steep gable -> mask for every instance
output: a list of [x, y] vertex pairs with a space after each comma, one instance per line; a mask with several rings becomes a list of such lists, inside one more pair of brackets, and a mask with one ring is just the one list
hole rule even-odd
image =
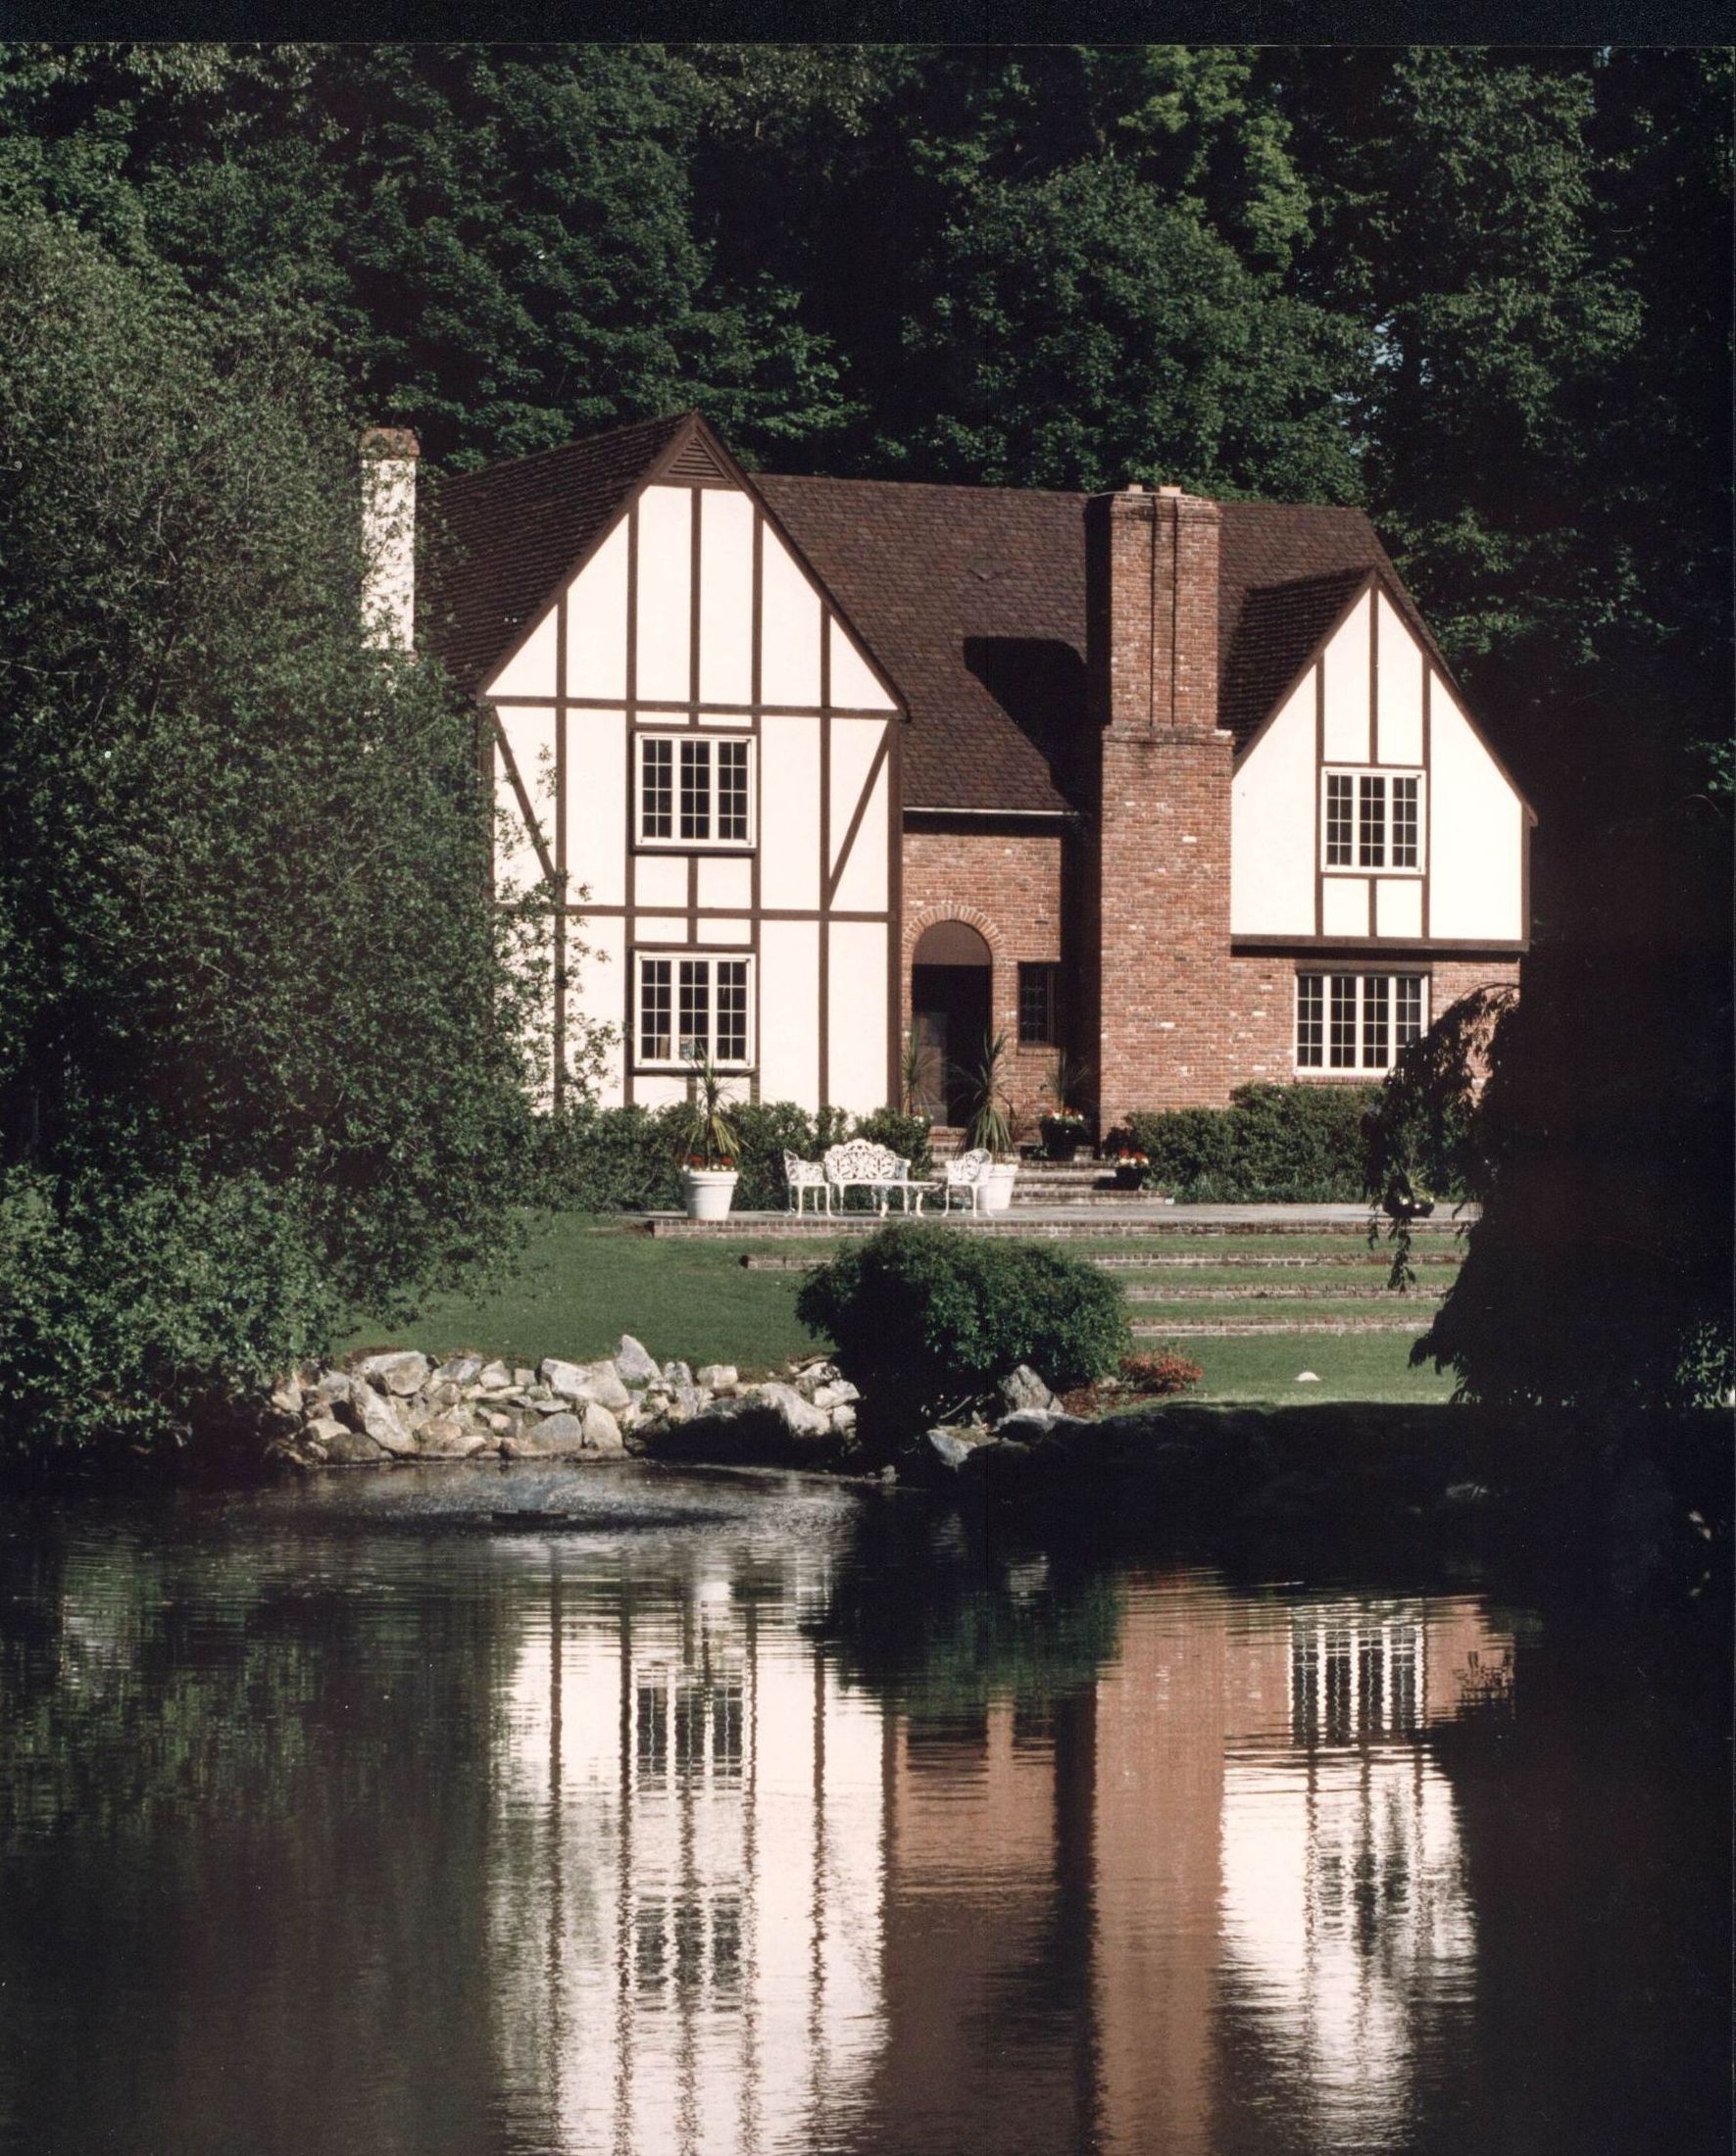
[[650, 466], [687, 423], [688, 415], [678, 414], [625, 425], [582, 441], [445, 480], [438, 497], [440, 527], [431, 566], [428, 643], [463, 689], [477, 691], [522, 639], [565, 576], [600, 537]]

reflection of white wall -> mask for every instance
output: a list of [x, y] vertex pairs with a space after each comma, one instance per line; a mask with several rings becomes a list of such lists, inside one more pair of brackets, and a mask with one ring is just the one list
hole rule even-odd
[[506, 1744], [497, 1801], [489, 1917], [501, 2053], [509, 2085], [536, 2107], [539, 2141], [559, 2150], [727, 2151], [808, 2146], [864, 2083], [880, 2047], [881, 1730], [873, 1701], [847, 1690], [791, 1623], [822, 1586], [799, 1554], [786, 1560], [778, 1608], [757, 1579], [753, 1616], [736, 1598], [727, 1556], [713, 1549], [663, 1592], [639, 1583], [629, 1617], [586, 1601], [582, 1579], [565, 1579], [557, 1655], [551, 1620], [527, 1637], [502, 1695]]
[[1414, 1740], [1426, 1708], [1425, 1639], [1420, 1618], [1312, 1612], [1300, 1619], [1292, 1643], [1292, 1750], [1244, 1746], [1227, 1757], [1223, 1784], [1221, 1931], [1225, 1969], [1264, 2024], [1269, 2049], [1302, 2082], [1327, 2146], [1382, 2146], [1407, 2103], [1423, 2018], [1443, 1999], [1465, 1997], [1474, 1970], [1475, 1938], [1453, 1790]]

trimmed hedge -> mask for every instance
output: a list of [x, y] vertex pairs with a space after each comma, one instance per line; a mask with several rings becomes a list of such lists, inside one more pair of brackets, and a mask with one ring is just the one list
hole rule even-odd
[[[573, 1108], [538, 1119], [535, 1149], [524, 1167], [522, 1201], [591, 1212], [676, 1208], [681, 1202], [678, 1133], [683, 1108], [601, 1107], [584, 1102]], [[785, 1149], [812, 1159], [851, 1135], [884, 1144], [911, 1160], [913, 1178], [931, 1172], [927, 1124], [885, 1108], [851, 1121], [845, 1110], [829, 1106], [813, 1113], [790, 1102], [731, 1103], [725, 1114], [740, 1143], [735, 1208], [742, 1210], [780, 1209], [788, 1202], [782, 1156]]]
[[1136, 1112], [1127, 1119], [1131, 1142], [1150, 1156], [1150, 1185], [1184, 1202], [1360, 1202], [1366, 1197], [1364, 1122], [1379, 1093], [1377, 1084], [1325, 1086], [1252, 1084], [1235, 1089], [1228, 1108]]
[[894, 1224], [809, 1273], [796, 1298], [796, 1314], [812, 1331], [833, 1342], [838, 1367], [865, 1395], [860, 1432], [869, 1448], [882, 1452], [940, 1419], [956, 1416], [988, 1395], [998, 1379], [1022, 1362], [1030, 1365], [1057, 1393], [1070, 1390], [1114, 1371], [1131, 1344], [1119, 1283], [1086, 1261], [1046, 1246], [987, 1240], [914, 1222]]

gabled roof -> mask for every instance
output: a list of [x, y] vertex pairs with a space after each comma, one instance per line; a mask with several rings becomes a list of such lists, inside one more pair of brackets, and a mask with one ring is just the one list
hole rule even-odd
[[[1035, 491], [762, 474], [755, 482], [785, 529], [846, 610], [906, 698], [913, 724], [903, 752], [906, 807], [1065, 812], [1068, 736], [1083, 727], [1084, 622], [1083, 496]], [[1047, 698], [1021, 700], [1016, 677], [1046, 674], [1055, 685]], [[1066, 691], [1069, 659], [1081, 678], [1076, 711]]]
[[[1060, 492], [743, 472], [721, 454], [781, 526], [909, 710], [903, 788], [906, 807], [1028, 813], [1062, 813], [1083, 803], [1086, 495]], [[444, 531], [430, 576], [429, 642], [463, 688], [474, 692], [498, 669], [638, 489], [702, 421], [689, 412], [621, 426], [580, 442], [447, 480], [439, 496]], [[1231, 502], [1220, 504], [1219, 622], [1220, 721], [1243, 751], [1364, 581], [1375, 572], [1441, 670], [1447, 667], [1364, 512], [1354, 508]]]
[[581, 441], [446, 479], [439, 488], [440, 536], [430, 572], [429, 644], [466, 692], [477, 691], [518, 645], [560, 585], [605, 532], [646, 472], [687, 423], [688, 415], [678, 414], [624, 425]]

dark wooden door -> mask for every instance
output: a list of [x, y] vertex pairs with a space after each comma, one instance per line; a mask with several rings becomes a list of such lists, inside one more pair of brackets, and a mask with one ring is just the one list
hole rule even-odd
[[961, 1126], [969, 1122], [969, 1067], [979, 1059], [990, 1023], [990, 968], [985, 965], [918, 965], [912, 973], [913, 1031], [925, 1053], [928, 1068], [924, 1111], [950, 1125]]

